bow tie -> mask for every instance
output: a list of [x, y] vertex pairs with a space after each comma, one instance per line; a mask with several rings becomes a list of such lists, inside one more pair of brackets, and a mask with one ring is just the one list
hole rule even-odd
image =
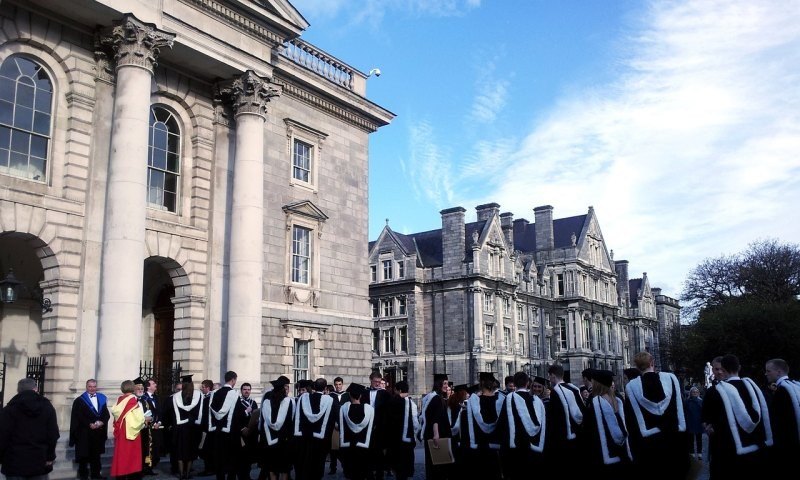
[[96, 396], [96, 394], [90, 394], [90, 398], [95, 398]]

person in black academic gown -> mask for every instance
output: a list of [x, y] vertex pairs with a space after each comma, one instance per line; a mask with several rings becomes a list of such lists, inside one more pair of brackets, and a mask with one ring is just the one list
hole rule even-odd
[[628, 433], [625, 425], [623, 401], [617, 397], [614, 386], [613, 373], [607, 370], [594, 370], [592, 378], [592, 393], [590, 397], [584, 422], [586, 447], [583, 453], [587, 463], [587, 467], [596, 474], [598, 478], [612, 478], [616, 480], [623, 480], [634, 478], [632, 474], [632, 462], [628, 439]]
[[386, 443], [388, 450], [387, 456], [391, 466], [395, 473], [397, 480], [405, 480], [414, 476], [414, 452], [416, 444], [416, 436], [420, 428], [416, 403], [408, 396], [409, 386], [405, 380], [395, 383], [395, 389], [399, 394], [392, 398], [388, 406], [387, 438]]
[[789, 379], [789, 365], [785, 360], [776, 358], [766, 362], [765, 369], [767, 380], [772, 384], [776, 384], [777, 388], [774, 393], [770, 407], [770, 418], [774, 439], [773, 451], [770, 452], [769, 465], [777, 471], [791, 471], [797, 463], [796, 455], [800, 450], [800, 382]]
[[450, 425], [447, 415], [447, 407], [446, 400], [449, 395], [449, 385], [446, 374], [434, 374], [433, 389], [422, 399], [422, 411], [420, 415], [422, 420], [421, 428], [425, 451], [425, 460], [426, 478], [429, 480], [450, 479], [452, 469], [451, 465], [432, 465], [428, 440], [432, 440], [434, 448], [438, 448], [439, 440], [452, 437]]
[[513, 378], [516, 389], [507, 395], [501, 411], [498, 428], [502, 437], [501, 441], [504, 478], [509, 479], [520, 479], [529, 478], [532, 472], [540, 472], [545, 465], [543, 453], [546, 435], [546, 421], [545, 406], [541, 399], [528, 389], [529, 381], [528, 375], [523, 372], [517, 372]]
[[171, 410], [168, 415], [166, 411], [164, 417], [169, 419], [170, 437], [171, 444], [170, 449], [170, 457], [176, 459], [179, 479], [188, 479], [192, 464], [198, 455], [199, 440], [200, 436], [201, 405], [202, 393], [194, 388], [191, 374], [181, 377], [182, 390], [171, 396], [167, 408]]
[[295, 417], [294, 432], [299, 456], [295, 466], [296, 480], [320, 480], [324, 475], [324, 468], [325, 458], [330, 447], [333, 426], [335, 422], [331, 417], [333, 399], [328, 395], [323, 394], [328, 382], [323, 378], [317, 378], [312, 385], [312, 391], [301, 395], [297, 400], [297, 409]]
[[295, 410], [295, 403], [293, 398], [288, 396], [287, 387], [291, 381], [286, 377], [282, 376], [270, 382], [274, 388], [263, 395], [260, 413], [259, 431], [263, 449], [261, 450], [263, 457], [262, 468], [268, 472], [270, 480], [286, 480], [291, 469], [292, 459], [289, 450], [294, 428], [293, 421]]
[[475, 477], [484, 480], [500, 479], [502, 475], [499, 453], [501, 442], [500, 432], [497, 428], [499, 416], [505, 397], [502, 393], [496, 390], [496, 380], [492, 372], [481, 372], [479, 376], [480, 394], [469, 397], [466, 407], [466, 421], [461, 424], [461, 437], [466, 449], [466, 467]]
[[101, 475], [101, 464], [100, 457], [105, 451], [110, 414], [107, 405], [107, 399], [105, 395], [97, 392], [97, 382], [93, 379], [86, 381], [86, 391], [73, 401], [70, 422], [70, 431], [68, 444], [75, 447], [75, 458], [79, 465], [78, 475], [81, 480], [88, 480], [91, 474], [91, 479], [104, 479]]
[[374, 409], [371, 404], [361, 402], [367, 399], [367, 390], [361, 385], [353, 383], [346, 389], [350, 396], [350, 403], [343, 404], [339, 411], [339, 422], [340, 452], [347, 467], [347, 471], [351, 480], [365, 480], [370, 472], [374, 471], [376, 463], [375, 450], [371, 449], [372, 442], [376, 441], [374, 428], [376, 419]]
[[585, 412], [586, 407], [579, 388], [573, 384], [564, 382], [564, 370], [561, 365], [553, 364], [548, 369], [548, 375], [551, 387], [551, 398], [546, 407], [546, 414], [547, 422], [545, 448], [545, 456], [547, 464], [545, 471], [547, 475], [557, 475], [563, 471], [568, 462], [580, 456]]
[[224, 378], [225, 383], [221, 388], [213, 392], [209, 408], [209, 434], [212, 438], [215, 458], [216, 474], [217, 480], [234, 480], [240, 472], [239, 466], [242, 459], [241, 430], [246, 427], [249, 419], [244, 407], [239, 400], [239, 394], [234, 389], [238, 376], [234, 371], [227, 371]]

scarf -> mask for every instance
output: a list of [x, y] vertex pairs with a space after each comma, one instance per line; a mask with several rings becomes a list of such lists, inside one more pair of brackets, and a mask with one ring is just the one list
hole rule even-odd
[[189, 420], [188, 415], [185, 419], [181, 419], [180, 410], [188, 412], [199, 404], [201, 397], [201, 393], [194, 389], [192, 396], [191, 402], [188, 406], [183, 403], [183, 396], [179, 393], [173, 394], [173, 406], [175, 414], [175, 421], [176, 425], [186, 424]]
[[[406, 443], [415, 443], [415, 438], [420, 430], [420, 423], [418, 417], [416, 404], [408, 397], [405, 398], [403, 433], [402, 436], [402, 441]], [[408, 435], [408, 431], [409, 417], [412, 421], [413, 431], [410, 437]]]
[[787, 377], [783, 377], [777, 381], [778, 388], [785, 388], [790, 397], [795, 417], [798, 437], [800, 438], [800, 382], [795, 380], [791, 380]]
[[544, 404], [539, 397], [535, 395], [531, 395], [531, 401], [536, 418], [537, 424], [532, 419], [525, 399], [517, 393], [513, 392], [506, 396], [506, 410], [508, 418], [509, 432], [509, 448], [516, 448], [516, 427], [515, 416], [513, 411], [516, 407], [517, 416], [520, 420], [528, 437], [532, 440], [539, 434], [539, 439], [537, 443], [529, 442], [529, 446], [532, 451], [541, 453], [543, 450], [545, 439], [546, 417]]
[[311, 394], [307, 393], [303, 394], [298, 400], [298, 410], [295, 416], [295, 425], [294, 436], [302, 436], [300, 429], [300, 416], [304, 416], [312, 425], [322, 419], [320, 431], [312, 433], [314, 438], [322, 439], [325, 435], [327, 423], [329, 419], [333, 402], [333, 398], [327, 395], [322, 395], [318, 392], [312, 393], [321, 395], [319, 412], [314, 413], [310, 403], [310, 398]]
[[281, 430], [286, 420], [288, 412], [290, 406], [294, 408], [294, 400], [288, 396], [282, 399], [279, 405], [275, 422], [272, 422], [272, 403], [270, 399], [265, 396], [262, 400], [261, 415], [261, 424], [266, 437], [267, 445], [275, 445], [279, 440], [279, 438], [273, 438], [272, 431], [277, 432]]
[[751, 400], [751, 406], [755, 412], [756, 419], [754, 420], [747, 411], [742, 398], [737, 389], [726, 380], [717, 384], [716, 388], [722, 400], [729, 426], [736, 448], [737, 455], [742, 455], [754, 452], [759, 449], [759, 444], [754, 444], [743, 446], [739, 428], [748, 433], [752, 433], [758, 425], [763, 422], [766, 437], [765, 446], [772, 446], [772, 435], [767, 405], [762, 393], [755, 385], [751, 379], [745, 377], [740, 379], [743, 383]]
[[341, 408], [339, 413], [340, 435], [340, 448], [350, 447], [350, 442], [345, 441], [345, 424], [347, 425], [347, 429], [354, 434], [358, 434], [367, 427], [366, 437], [364, 442], [357, 442], [354, 447], [369, 448], [373, 426], [374, 408], [369, 404], [364, 404], [364, 417], [361, 422], [355, 423], [348, 415], [351, 403], [346, 403]]
[[686, 424], [683, 406], [683, 402], [675, 398], [676, 392], [681, 391], [677, 377], [670, 373], [663, 372], [657, 373], [665, 396], [666, 397], [657, 403], [644, 396], [641, 377], [638, 377], [630, 381], [625, 388], [627, 397], [628, 397], [642, 436], [646, 438], [661, 432], [659, 427], [648, 428], [643, 416], [642, 409], [643, 408], [650, 413], [657, 416], [663, 416], [674, 397], [677, 409], [678, 431], [682, 432], [686, 432]]
[[[608, 465], [621, 462], [621, 458], [611, 456], [607, 442], [606, 427], [607, 426], [613, 442], [618, 446], [625, 445], [629, 459], [632, 458], [627, 440], [627, 434], [625, 430], [625, 424], [623, 415], [618, 416], [614, 411], [612, 405], [603, 396], [597, 396], [591, 399], [594, 408], [603, 458], [604, 464]], [[618, 398], [616, 398], [619, 412], [623, 410], [623, 402]], [[620, 421], [622, 425], [620, 428]]]
[[[477, 450], [478, 446], [475, 440], [475, 434], [474, 427], [476, 423], [481, 431], [486, 434], [490, 434], [493, 433], [497, 425], [497, 421], [490, 424], [484, 421], [480, 409], [480, 395], [473, 395], [468, 399], [466, 408], [467, 410], [470, 447]], [[494, 444], [490, 443], [489, 447], [493, 449], [499, 449], [499, 444]]]
[[577, 403], [575, 393], [573, 389], [563, 382], [559, 382], [553, 390], [558, 396], [565, 414], [567, 438], [568, 440], [572, 440], [576, 438], [576, 434], [572, 431], [571, 422], [572, 421], [579, 425], [581, 425], [583, 421], [583, 412]]
[[212, 423], [212, 416], [220, 421], [227, 416], [227, 424], [221, 428], [222, 432], [229, 433], [231, 428], [233, 417], [233, 412], [239, 397], [238, 393], [234, 389], [230, 388], [221, 407], [217, 412], [211, 405], [212, 402], [209, 403], [209, 411], [212, 415], [209, 415], [209, 431], [216, 431], [216, 427]]

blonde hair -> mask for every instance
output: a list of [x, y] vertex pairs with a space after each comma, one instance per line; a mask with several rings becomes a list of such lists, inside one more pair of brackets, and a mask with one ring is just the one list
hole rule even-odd
[[647, 370], [650, 366], [652, 362], [653, 358], [649, 352], [644, 351], [636, 354], [633, 359], [633, 365], [641, 371]]
[[611, 386], [607, 386], [594, 379], [593, 378], [592, 383], [591, 397], [604, 396], [607, 400], [611, 399], [610, 403], [615, 413], [618, 413], [618, 404], [616, 401], [616, 396], [614, 392], [613, 382]]
[[122, 382], [121, 387], [121, 392], [125, 394], [134, 392], [134, 385], [133, 381], [129, 380], [126, 380]]

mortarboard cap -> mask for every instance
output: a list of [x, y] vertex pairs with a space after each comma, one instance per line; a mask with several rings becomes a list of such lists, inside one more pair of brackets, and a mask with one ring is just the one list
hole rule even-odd
[[436, 373], [433, 375], [433, 378], [434, 382], [440, 381], [444, 381], [448, 380], [448, 374]]
[[352, 396], [356, 397], [360, 397], [366, 389], [363, 385], [355, 383], [352, 383], [347, 387], [346, 392], [348, 393]]
[[546, 387], [547, 385], [547, 381], [544, 377], [538, 376], [534, 376], [532, 380], [533, 380], [533, 382], [541, 385]]
[[189, 375], [184, 375], [180, 377], [180, 382], [184, 383], [191, 382], [192, 382], [193, 373]]
[[480, 372], [479, 375], [479, 381], [497, 381], [495, 377], [493, 372]]
[[280, 388], [290, 383], [290, 380], [285, 376], [280, 376], [275, 380], [269, 382], [272, 384], [273, 388]]
[[138, 377], [133, 380], [134, 385], [144, 385], [144, 380], [140, 377]]
[[594, 376], [595, 372], [597, 372], [597, 370], [593, 368], [587, 368], [582, 371], [582, 376], [588, 379], [588, 380], [592, 380]]
[[453, 388], [454, 392], [465, 391], [463, 392], [468, 392], [468, 388], [469, 388], [467, 384], [461, 384], [454, 387]]
[[594, 370], [592, 379], [597, 382], [608, 387], [612, 386], [613, 380], [613, 373], [608, 370]]

